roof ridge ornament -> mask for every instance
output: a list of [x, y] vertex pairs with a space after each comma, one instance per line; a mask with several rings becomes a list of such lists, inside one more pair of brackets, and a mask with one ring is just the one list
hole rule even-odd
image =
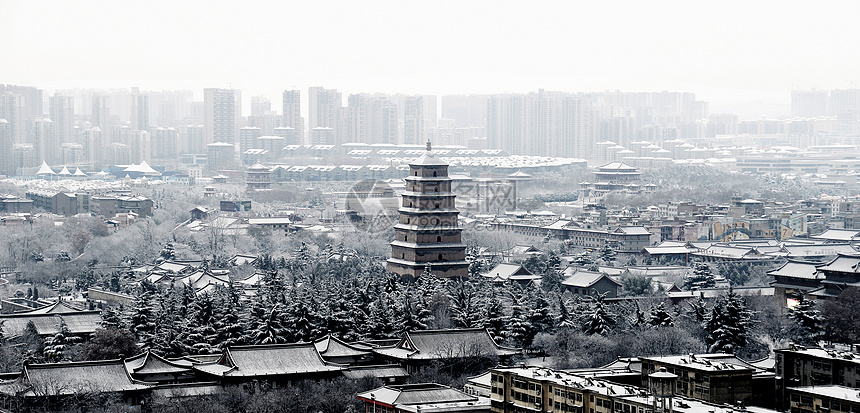
[[431, 141], [428, 139], [426, 143], [426, 151], [430, 152], [432, 150], [431, 147]]

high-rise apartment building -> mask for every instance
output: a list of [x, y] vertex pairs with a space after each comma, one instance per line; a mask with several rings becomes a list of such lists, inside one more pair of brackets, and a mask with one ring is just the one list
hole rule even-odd
[[204, 136], [206, 144], [218, 142], [233, 144], [237, 143], [237, 138], [239, 126], [238, 120], [241, 119], [241, 91], [233, 89], [226, 89], [208, 88], [204, 90], [204, 125], [205, 131]]
[[60, 143], [74, 142], [74, 130], [75, 120], [74, 101], [73, 97], [54, 93], [49, 100], [49, 114], [50, 118], [53, 123], [53, 132], [55, 136], [55, 140]]
[[244, 127], [240, 129], [239, 138], [239, 148], [240, 154], [249, 149], [255, 149], [259, 148], [257, 140], [262, 134], [261, 128], [257, 127]]
[[331, 128], [337, 134], [342, 131], [338, 131], [341, 125], [340, 117], [342, 108], [342, 95], [336, 89], [326, 89], [322, 87], [310, 87], [308, 99], [309, 103], [308, 108], [308, 124], [309, 130], [313, 130], [317, 128]]
[[515, 94], [493, 95], [488, 98], [487, 127], [488, 147], [503, 149], [513, 154], [573, 157], [585, 158], [590, 156], [595, 142], [595, 117], [590, 103], [586, 97], [566, 93], [540, 91], [527, 94]]
[[171, 127], [166, 128], [158, 127], [151, 130], [152, 148], [152, 157], [156, 159], [175, 159], [178, 155], [178, 133], [176, 129]]
[[105, 95], [97, 95], [92, 97], [92, 111], [90, 119], [90, 124], [95, 127], [99, 127], [101, 130], [106, 131], [110, 130], [111, 123], [110, 118], [110, 97]]
[[383, 95], [353, 94], [348, 97], [346, 141], [360, 143], [397, 143], [398, 129], [398, 119], [397, 106]]
[[271, 101], [268, 97], [264, 96], [251, 96], [251, 116], [262, 116], [271, 111]]
[[0, 118], [7, 121], [6, 127], [8, 130], [8, 136], [14, 143], [22, 143], [26, 141], [26, 131], [27, 129], [25, 119], [25, 103], [24, 96], [11, 92], [4, 92], [0, 91]]
[[53, 165], [60, 164], [60, 148], [63, 143], [56, 140], [57, 136], [53, 131], [53, 122], [47, 118], [40, 118], [35, 120], [33, 131], [33, 140], [34, 152], [38, 162], [46, 162]]
[[407, 96], [404, 102], [404, 115], [403, 119], [404, 125], [403, 144], [420, 145], [425, 139], [425, 121], [424, 110], [425, 108], [423, 96]]
[[302, 143], [304, 140], [304, 121], [301, 115], [301, 95], [300, 90], [285, 90], [283, 93], [283, 121], [281, 126], [294, 129], [298, 143]]
[[132, 130], [137, 130], [141, 131], [150, 129], [150, 95], [140, 93], [136, 88], [134, 88], [131, 96], [131, 107], [130, 111], [131, 119], [131, 126]]
[[298, 131], [291, 127], [278, 127], [273, 129], [273, 136], [275, 136], [283, 138], [284, 145], [297, 145], [301, 143], [298, 137]]
[[0, 175], [5, 175], [10, 176], [15, 174], [14, 160], [13, 155], [14, 155], [13, 150], [14, 145], [10, 127], [10, 122], [4, 119], [0, 118]]
[[187, 125], [180, 127], [179, 131], [181, 143], [179, 147], [180, 153], [201, 154], [206, 153], [206, 147], [204, 143], [204, 136], [205, 134], [203, 125]]
[[824, 90], [796, 90], [791, 92], [791, 116], [795, 118], [814, 118], [827, 115], [828, 92]]
[[441, 116], [444, 119], [450, 119], [454, 121], [454, 127], [482, 127], [486, 125], [487, 119], [487, 105], [488, 97], [485, 95], [451, 95], [442, 97], [441, 104], [442, 111]]
[[107, 154], [109, 146], [107, 140], [101, 130], [98, 126], [94, 126], [83, 131], [83, 148], [84, 156], [91, 172], [100, 170], [105, 166], [108, 157]]

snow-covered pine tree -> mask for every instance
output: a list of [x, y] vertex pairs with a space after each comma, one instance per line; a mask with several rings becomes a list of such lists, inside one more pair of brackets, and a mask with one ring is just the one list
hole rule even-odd
[[788, 316], [797, 323], [797, 329], [795, 337], [799, 344], [808, 345], [814, 345], [821, 334], [821, 325], [823, 318], [818, 310], [814, 301], [802, 297], [798, 304], [789, 310]]
[[688, 290], [696, 290], [704, 288], [711, 288], [715, 286], [715, 278], [709, 265], [703, 262], [697, 262], [693, 264], [693, 270], [684, 278], [684, 288]]
[[471, 328], [476, 326], [480, 317], [477, 296], [475, 289], [471, 282], [462, 280], [452, 281], [448, 284], [448, 296], [451, 304], [452, 320], [456, 328]]
[[506, 324], [507, 326], [507, 320], [502, 303], [497, 296], [494, 294], [487, 300], [482, 313], [481, 321], [481, 325], [487, 329], [492, 338], [499, 342], [505, 339], [507, 335]]
[[583, 332], [589, 335], [607, 335], [610, 331], [615, 322], [614, 316], [607, 307], [604, 301], [606, 294], [595, 294], [589, 306], [588, 312], [584, 318], [583, 328]]
[[674, 321], [672, 315], [666, 310], [664, 302], [660, 302], [657, 306], [651, 308], [649, 319], [648, 323], [652, 326], [670, 326], [674, 325]]
[[752, 314], [747, 308], [744, 300], [731, 289], [727, 293], [719, 297], [711, 311], [709, 316], [704, 325], [705, 330], [708, 334], [707, 341], [709, 345], [708, 352], [715, 352], [732, 353], [737, 349], [746, 345], [749, 331], [752, 323], [751, 318]]

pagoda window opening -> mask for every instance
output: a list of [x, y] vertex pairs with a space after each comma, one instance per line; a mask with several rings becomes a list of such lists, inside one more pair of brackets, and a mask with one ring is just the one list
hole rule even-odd
[[438, 203], [435, 204], [435, 209], [439, 209], [440, 208], [440, 204]]
[[433, 177], [436, 177], [437, 176], [437, 172], [435, 170], [433, 173]]
[[442, 254], [438, 254], [438, 261], [443, 261], [443, 256]]
[[406, 224], [409, 224], [410, 222], [410, 218], [406, 218]]
[[437, 243], [441, 243], [442, 241], [441, 236], [437, 236]]
[[402, 259], [405, 259], [405, 253], [402, 253]]
[[434, 187], [434, 191], [436, 192], [439, 192], [439, 190], [437, 186], [435, 189]]

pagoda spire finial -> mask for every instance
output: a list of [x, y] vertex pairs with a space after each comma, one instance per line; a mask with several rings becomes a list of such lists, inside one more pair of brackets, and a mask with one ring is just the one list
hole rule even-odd
[[428, 152], [432, 150], [431, 147], [431, 141], [428, 139], [426, 143], [426, 151], [428, 151]]

